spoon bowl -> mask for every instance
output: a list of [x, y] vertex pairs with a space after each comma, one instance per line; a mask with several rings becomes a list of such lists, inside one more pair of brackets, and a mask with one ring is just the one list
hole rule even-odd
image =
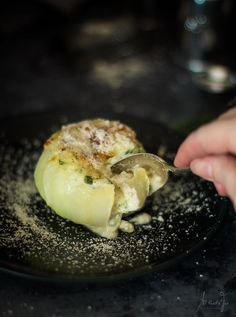
[[136, 166], [138, 166], [149, 169], [150, 170], [154, 173], [158, 175], [164, 183], [168, 180], [169, 172], [177, 173], [186, 171], [184, 172], [191, 170], [188, 168], [178, 168], [170, 165], [164, 160], [158, 156], [150, 153], [138, 153], [136, 154], [132, 154], [122, 159], [111, 166], [111, 171], [116, 174], [118, 174], [122, 172], [122, 171], [126, 171], [130, 170]]

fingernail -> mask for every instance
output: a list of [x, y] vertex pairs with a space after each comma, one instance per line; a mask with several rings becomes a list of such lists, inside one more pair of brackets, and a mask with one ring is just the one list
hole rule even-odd
[[210, 181], [214, 181], [213, 180], [212, 166], [209, 163], [205, 161], [200, 159], [195, 159], [197, 160], [192, 161], [190, 165], [190, 167], [193, 172], [194, 173]]

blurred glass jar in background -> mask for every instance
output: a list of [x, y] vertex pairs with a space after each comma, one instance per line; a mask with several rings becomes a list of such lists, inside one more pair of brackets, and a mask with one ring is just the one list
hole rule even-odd
[[208, 61], [216, 62], [217, 58], [220, 59], [221, 52], [224, 45], [224, 34], [227, 28], [227, 21], [230, 9], [230, 0], [183, 0], [180, 13], [183, 30], [182, 37], [182, 53], [187, 67], [193, 71], [201, 71], [201, 68], [198, 69], [198, 64], [200, 68], [201, 62]]
[[180, 59], [182, 64], [194, 74], [194, 82], [203, 89], [210, 92], [219, 93], [236, 86], [236, 78], [231, 69], [230, 61], [229, 46], [226, 40], [230, 39], [229, 34], [229, 20], [233, 1], [229, 0], [183, 0], [181, 5], [180, 16], [182, 28], [181, 51], [181, 55]]

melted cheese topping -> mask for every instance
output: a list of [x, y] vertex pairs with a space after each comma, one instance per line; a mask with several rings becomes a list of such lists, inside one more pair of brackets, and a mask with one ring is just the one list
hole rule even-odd
[[128, 232], [133, 232], [134, 226], [121, 218], [142, 208], [148, 195], [160, 187], [157, 177], [150, 177], [145, 169], [137, 166], [130, 172], [123, 172], [119, 175], [112, 175], [110, 166], [121, 159], [126, 155], [133, 153], [144, 152], [143, 146], [136, 138], [136, 134], [130, 127], [117, 121], [112, 121], [101, 119], [94, 119], [64, 126], [45, 143], [44, 150], [37, 164], [35, 171], [35, 182], [40, 194], [49, 206], [59, 215], [76, 223], [81, 224], [100, 235], [109, 238], [117, 237], [118, 229]]

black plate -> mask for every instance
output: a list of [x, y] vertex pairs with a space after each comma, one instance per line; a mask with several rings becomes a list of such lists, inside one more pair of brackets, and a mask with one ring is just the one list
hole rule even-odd
[[[0, 268], [6, 271], [30, 277], [54, 280], [83, 281], [106, 280], [128, 277], [152, 270], [159, 270], [175, 264], [187, 254], [203, 245], [218, 229], [228, 208], [227, 200], [220, 198], [211, 184], [201, 180], [190, 173], [180, 176], [171, 177], [166, 186], [149, 199], [144, 209], [154, 217], [150, 225], [136, 226], [136, 230], [133, 234], [121, 233], [117, 239], [109, 240], [97, 236], [80, 225], [76, 225], [57, 216], [48, 208], [36, 192], [33, 181], [33, 169], [41, 151], [42, 142], [54, 131], [67, 122], [74, 122], [83, 119], [80, 114], [71, 111], [68, 115], [51, 113], [10, 118], [1, 123], [1, 138], [0, 153], [1, 157], [0, 172], [1, 177], [0, 184]], [[121, 117], [115, 117], [132, 126], [137, 131], [139, 139], [143, 142], [147, 150], [156, 153], [160, 145], [168, 150], [165, 156], [168, 160], [173, 155], [179, 141], [168, 129], [157, 123], [148, 122], [137, 118]], [[107, 118], [114, 118], [113, 115], [106, 115]]]

